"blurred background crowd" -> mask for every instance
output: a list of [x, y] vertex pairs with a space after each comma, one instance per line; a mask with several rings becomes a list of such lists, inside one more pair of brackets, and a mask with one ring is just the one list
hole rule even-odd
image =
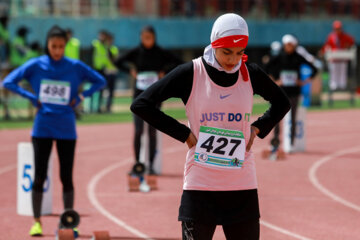
[[[356, 46], [360, 41], [360, 0], [0, 0], [0, 81], [12, 70], [32, 58], [43, 54], [46, 32], [56, 24], [68, 30], [68, 43], [64, 54], [68, 57], [81, 60], [106, 75], [111, 75], [113, 79], [105, 90], [84, 102], [78, 113], [108, 113], [122, 111], [122, 109], [113, 105], [113, 98], [131, 97], [132, 79], [131, 74], [117, 69], [112, 63], [110, 57], [120, 57], [140, 43], [140, 31], [146, 25], [154, 26], [156, 34], [156, 42], [162, 47], [170, 51], [181, 60], [188, 61], [201, 55], [205, 46], [209, 44], [209, 34], [212, 23], [216, 16], [226, 12], [234, 12], [243, 16], [249, 24], [250, 34], [249, 45], [246, 52], [249, 56], [249, 60], [265, 67], [270, 58], [282, 49], [281, 40], [285, 34], [291, 34], [297, 38], [298, 45], [305, 49], [308, 57], [319, 70], [317, 78], [304, 93], [314, 97], [307, 99], [307, 105], [322, 105], [322, 94], [329, 90], [329, 68], [324, 53], [328, 36], [332, 31], [336, 31], [333, 21], [338, 20], [341, 24], [341, 30], [347, 33], [354, 39], [354, 43], [348, 46], [356, 50]], [[0, 119], [31, 117], [34, 111], [30, 104], [0, 87]], [[347, 86], [342, 91], [350, 92], [352, 102], [359, 84], [359, 70], [356, 66], [360, 55], [355, 52], [356, 56], [347, 67]], [[21, 83], [26, 87], [26, 82]]]

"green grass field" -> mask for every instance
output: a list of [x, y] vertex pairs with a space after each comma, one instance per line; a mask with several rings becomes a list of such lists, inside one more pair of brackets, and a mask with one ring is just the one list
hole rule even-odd
[[[115, 123], [128, 122], [132, 121], [132, 112], [124, 110], [126, 111], [122, 111], [114, 113], [92, 114], [83, 114], [77, 122], [79, 125], [86, 124], [94, 124]], [[33, 121], [31, 118], [18, 116], [13, 117], [11, 120], [3, 120], [2, 114], [1, 116], [0, 125], [0, 129], [6, 129], [29, 128], [32, 126]], [[335, 101], [334, 106], [330, 108], [325, 102], [322, 106], [313, 106], [309, 108], [309, 111], [328, 111], [340, 109], [345, 109], [358, 108], [360, 105], [360, 99], [356, 98], [355, 106], [351, 106], [348, 100], [341, 100]], [[168, 107], [164, 108], [164, 112], [179, 120], [186, 119], [185, 109], [181, 106], [181, 100], [171, 99], [166, 102], [169, 103], [175, 103], [175, 107]], [[131, 97], [122, 97], [120, 98], [116, 98], [114, 102], [114, 106], [121, 106], [125, 109], [129, 109], [131, 102]], [[253, 115], [258, 115], [264, 113], [268, 109], [269, 105], [268, 103], [255, 103], [253, 109]], [[23, 111], [27, 111], [28, 102], [24, 101], [17, 102], [16, 109]], [[0, 107], [1, 115], [3, 111], [2, 107]]]

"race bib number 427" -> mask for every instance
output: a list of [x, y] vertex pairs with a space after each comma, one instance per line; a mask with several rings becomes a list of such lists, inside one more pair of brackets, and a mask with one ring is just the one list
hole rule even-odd
[[216, 128], [211, 127], [201, 126], [198, 140], [195, 151], [195, 156], [194, 160], [201, 164], [214, 166], [224, 168], [241, 168], [243, 164], [245, 156], [245, 141], [243, 133], [240, 131], [231, 130]]
[[43, 103], [48, 103], [61, 105], [65, 105], [69, 104], [70, 96], [70, 83], [68, 82], [63, 81], [47, 80], [43, 80], [41, 81], [40, 92], [40, 101]]

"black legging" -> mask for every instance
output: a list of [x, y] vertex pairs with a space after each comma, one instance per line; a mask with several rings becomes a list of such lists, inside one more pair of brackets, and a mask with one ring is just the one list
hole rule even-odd
[[[291, 106], [291, 146], [292, 144], [293, 146], [296, 135], [296, 125], [297, 109], [299, 100], [299, 96], [291, 96], [289, 98]], [[280, 127], [280, 126], [281, 125], [277, 124], [274, 129], [274, 138], [275, 138], [279, 139]]]
[[41, 214], [41, 207], [44, 183], [47, 177], [48, 164], [53, 142], [55, 140], [60, 164], [60, 177], [63, 187], [63, 193], [64, 209], [72, 209], [74, 202], [74, 191], [72, 174], [73, 170], [73, 166], [76, 142], [76, 140], [61, 140], [57, 139], [45, 138], [41, 138], [33, 137], [32, 140], [34, 150], [35, 168], [35, 175], [32, 190], [32, 197], [34, 217], [39, 218]]
[[[140, 158], [141, 138], [144, 128], [144, 120], [142, 119], [136, 115], [134, 115], [135, 132], [134, 141], [134, 145], [136, 162], [139, 162]], [[149, 142], [149, 166], [151, 170], [153, 166], [153, 163], [156, 151], [156, 146], [157, 140], [156, 129], [148, 124]]]
[[[222, 225], [225, 236], [227, 240], [258, 240], [260, 235], [260, 231], [259, 220], [253, 220], [251, 221], [243, 222], [234, 224], [226, 225]], [[216, 224], [204, 224], [193, 222], [182, 222], [182, 240], [212, 240], [216, 228]]]

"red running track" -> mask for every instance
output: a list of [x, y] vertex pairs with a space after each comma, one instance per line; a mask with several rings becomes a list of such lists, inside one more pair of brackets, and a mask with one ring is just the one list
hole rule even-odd
[[[307, 239], [318, 240], [351, 240], [360, 239], [360, 143], [359, 139], [360, 125], [360, 110], [343, 110], [328, 112], [310, 112], [307, 117], [307, 152], [289, 155], [285, 161], [274, 162], [261, 159], [261, 151], [268, 147], [269, 138], [264, 140], [257, 139], [253, 148], [256, 158], [261, 214], [261, 240]], [[79, 136], [74, 170], [76, 193], [75, 209], [81, 214], [80, 239], [90, 239], [93, 230], [109, 230], [113, 239], [180, 239], [181, 233], [177, 216], [182, 187], [182, 177], [186, 146], [168, 137], [163, 137], [164, 165], [164, 174], [158, 180], [159, 190], [148, 193], [129, 193], [126, 189], [126, 174], [130, 168], [133, 160], [132, 145], [132, 136], [133, 128], [131, 124], [100, 125], [78, 126]], [[27, 235], [33, 218], [16, 215], [16, 148], [18, 141], [30, 141], [29, 130], [1, 130], [0, 135], [0, 203], [0, 239], [32, 239]], [[44, 239], [53, 239], [62, 207], [57, 160], [54, 166], [54, 215], [43, 217]], [[217, 228], [214, 239], [224, 239], [221, 228]]]

